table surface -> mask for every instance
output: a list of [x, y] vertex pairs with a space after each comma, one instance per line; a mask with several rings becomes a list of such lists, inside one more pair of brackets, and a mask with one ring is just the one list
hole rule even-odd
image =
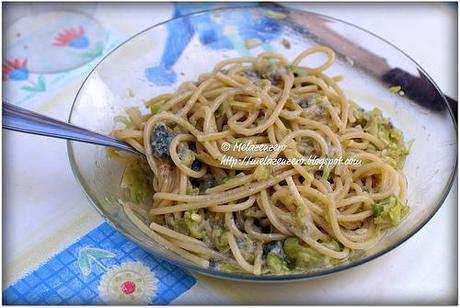
[[[457, 302], [457, 179], [450, 193], [440, 210], [427, 225], [403, 245], [381, 257], [362, 266], [322, 278], [301, 282], [276, 284], [257, 284], [217, 280], [197, 274], [198, 283], [173, 303], [180, 304], [393, 304], [452, 304]], [[101, 218], [88, 202], [73, 176], [67, 157], [65, 141], [5, 131], [3, 135], [4, 199], [3, 221], [4, 225], [4, 286], [13, 282], [38, 265], [50, 256], [61, 250], [102, 222]], [[419, 4], [311, 3], [307, 4], [289, 4], [295, 7], [327, 15], [353, 23], [374, 33], [393, 43], [408, 54], [428, 72], [447, 95], [457, 100], [457, 59], [456, 40], [457, 12], [455, 7], [433, 3]], [[126, 38], [151, 25], [167, 19], [172, 15], [171, 4], [113, 4], [105, 3], [93, 8], [95, 18]], [[67, 119], [72, 100], [86, 74], [80, 74], [60, 90], [39, 103], [30, 105], [31, 109], [62, 120]], [[131, 18], [121, 18], [128, 12]]]

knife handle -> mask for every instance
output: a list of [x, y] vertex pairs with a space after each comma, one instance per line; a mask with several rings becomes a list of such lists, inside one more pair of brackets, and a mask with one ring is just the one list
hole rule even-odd
[[[427, 108], [434, 111], [443, 111], [445, 106], [443, 101], [444, 97], [440, 94], [432, 84], [432, 83], [424, 74], [420, 72], [420, 77], [416, 77], [405, 71], [395, 67], [383, 75], [383, 80], [390, 86], [400, 86], [405, 95]], [[445, 97], [456, 119], [457, 119], [458, 102], [446, 96]]]

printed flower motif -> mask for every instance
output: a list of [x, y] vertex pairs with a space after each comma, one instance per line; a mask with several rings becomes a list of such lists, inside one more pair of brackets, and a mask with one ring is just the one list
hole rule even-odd
[[87, 48], [89, 45], [89, 40], [87, 36], [85, 36], [85, 32], [83, 27], [79, 25], [78, 29], [73, 28], [69, 28], [62, 31], [56, 35], [54, 45], [60, 47], [65, 47], [65, 46], [82, 49], [83, 48]]
[[153, 272], [146, 266], [139, 262], [128, 262], [117, 266], [112, 267], [101, 279], [99, 287], [99, 296], [106, 304], [134, 304], [138, 305], [143, 304], [150, 304], [156, 292], [157, 286], [157, 280]]
[[12, 61], [7, 60], [2, 66], [2, 79], [5, 80], [27, 80], [29, 77], [29, 71], [26, 66], [27, 64], [27, 59], [22, 60], [22, 63], [19, 59], [15, 59]]

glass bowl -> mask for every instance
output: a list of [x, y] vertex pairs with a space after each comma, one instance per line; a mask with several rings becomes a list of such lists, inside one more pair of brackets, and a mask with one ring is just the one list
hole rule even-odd
[[[391, 250], [407, 240], [429, 221], [442, 204], [451, 186], [457, 164], [457, 144], [456, 125], [451, 111], [436, 85], [418, 65], [400, 50], [378, 37], [353, 25], [328, 17], [297, 10], [259, 6], [204, 11], [171, 20], [152, 27], [136, 35], [113, 51], [100, 62], [85, 80], [76, 97], [70, 115], [69, 122], [103, 134], [109, 134], [115, 127], [114, 117], [125, 114], [125, 108], [135, 106], [145, 108], [144, 102], [157, 95], [173, 91], [182, 82], [196, 80], [200, 74], [211, 71], [216, 63], [228, 58], [259, 53], [268, 50], [277, 50], [290, 59], [308, 47], [319, 45], [330, 46], [340, 54], [335, 64], [327, 74], [344, 76], [341, 86], [349, 97], [367, 110], [375, 106], [382, 110], [385, 116], [391, 117], [394, 125], [402, 130], [406, 140], [412, 140], [411, 152], [406, 161], [404, 169], [408, 182], [408, 200], [411, 210], [409, 216], [376, 245], [364, 253], [360, 259], [335, 267], [301, 274], [258, 276], [246, 274], [222, 272], [211, 268], [202, 268], [195, 265], [159, 245], [139, 230], [125, 215], [121, 205], [125, 195], [119, 186], [124, 166], [119, 162], [108, 157], [105, 147], [68, 141], [68, 154], [74, 174], [95, 207], [106, 220], [122, 233], [154, 255], [184, 268], [220, 278], [254, 281], [282, 281], [312, 278], [336, 272], [362, 264]], [[404, 90], [409, 90], [406, 95], [392, 93], [378, 72], [384, 73], [386, 68], [398, 68], [405, 73], [397, 78]], [[410, 96], [411, 78], [423, 81], [421, 91], [430, 98]], [[313, 66], [320, 58], [313, 57], [307, 64]], [[257, 43], [255, 47], [247, 44], [248, 40]]]

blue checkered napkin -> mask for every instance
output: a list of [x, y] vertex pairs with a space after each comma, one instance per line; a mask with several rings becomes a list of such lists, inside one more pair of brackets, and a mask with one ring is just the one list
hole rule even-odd
[[195, 284], [197, 280], [181, 269], [167, 262], [156, 259], [104, 222], [98, 227], [70, 246], [49, 260], [38, 268], [3, 291], [3, 304], [104, 304], [109, 303], [168, 304]]

